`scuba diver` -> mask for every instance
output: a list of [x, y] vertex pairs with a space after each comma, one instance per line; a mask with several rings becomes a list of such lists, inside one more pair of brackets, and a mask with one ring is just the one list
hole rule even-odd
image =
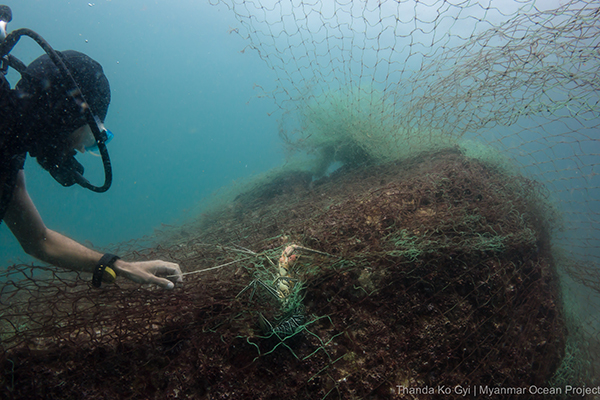
[[[28, 29], [19, 29], [7, 34], [5, 25], [13, 18], [8, 6], [0, 6], [0, 153], [0, 221], [4, 221], [17, 239], [25, 252], [47, 263], [72, 270], [92, 273], [92, 285], [99, 288], [102, 282], [113, 282], [119, 275], [138, 283], [150, 283], [171, 290], [175, 283], [183, 282], [179, 264], [159, 260], [136, 262], [127, 262], [112, 254], [100, 254], [46, 227], [26, 189], [23, 167], [27, 152], [63, 186], [79, 185], [95, 192], [104, 192], [111, 186], [112, 171], [106, 145], [113, 135], [103, 126], [110, 100], [110, 87], [101, 65], [83, 53], [72, 51], [57, 52], [38, 34]], [[99, 151], [104, 167], [105, 181], [102, 186], [94, 186], [83, 176], [84, 168], [75, 158], [76, 151], [87, 151]], [[26, 66], [10, 53], [22, 36], [28, 36], [37, 42], [46, 53]], [[21, 78], [12, 90], [5, 76], [10, 66], [21, 74]]]

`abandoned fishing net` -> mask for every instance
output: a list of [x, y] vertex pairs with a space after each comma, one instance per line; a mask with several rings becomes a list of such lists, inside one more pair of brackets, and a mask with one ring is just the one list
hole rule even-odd
[[130, 399], [199, 398], [327, 399], [448, 398], [491, 396], [498, 398], [595, 398], [600, 384], [598, 233], [598, 130], [599, 10], [592, 2], [571, 1], [554, 8], [531, 1], [510, 3], [430, 1], [330, 2], [223, 0], [239, 21], [238, 31], [274, 72], [276, 87], [263, 89], [280, 111], [281, 136], [295, 161], [252, 182], [189, 223], [156, 234], [151, 244], [137, 240], [107, 249], [130, 259], [161, 259], [179, 262], [186, 275], [185, 284], [169, 293], [123, 281], [93, 291], [87, 277], [50, 267], [14, 265], [4, 270], [0, 295], [0, 384], [5, 398]]

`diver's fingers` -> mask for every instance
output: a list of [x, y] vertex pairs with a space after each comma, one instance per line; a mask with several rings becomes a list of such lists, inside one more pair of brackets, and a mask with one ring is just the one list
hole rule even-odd
[[166, 262], [161, 260], [153, 260], [151, 261], [143, 261], [130, 263], [121, 261], [118, 265], [118, 274], [138, 283], [155, 284], [166, 289], [173, 289], [176, 283], [183, 282], [181, 270], [178, 264], [170, 262]]
[[154, 276], [152, 276], [149, 280], [148, 284], [149, 283], [155, 284], [161, 288], [170, 290], [174, 288], [174, 283], [167, 279]]
[[169, 262], [157, 261], [163, 264], [156, 267], [155, 275], [167, 277], [171, 281], [175, 283], [183, 282], [183, 276], [179, 265], [175, 263]]
[[150, 282], [148, 283], [153, 283], [165, 289], [170, 290], [174, 288], [175, 284], [183, 281], [182, 273], [180, 268], [178, 264], [174, 263], [161, 261], [157, 260], [156, 262], [161, 264], [155, 266], [154, 274], [149, 278]]

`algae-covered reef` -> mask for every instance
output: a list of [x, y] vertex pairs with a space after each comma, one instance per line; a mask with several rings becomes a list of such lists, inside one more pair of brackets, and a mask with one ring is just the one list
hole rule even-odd
[[[94, 293], [76, 277], [15, 285], [14, 293], [26, 291], [27, 297], [14, 295], [13, 309], [30, 309], [29, 319], [3, 336], [0, 384], [8, 398], [102, 399], [107, 398], [157, 399], [174, 398], [213, 399], [238, 398], [287, 399], [362, 399], [413, 398], [400, 388], [473, 386], [518, 387], [546, 386], [559, 366], [565, 349], [565, 330], [557, 275], [550, 248], [551, 212], [537, 183], [462, 154], [458, 149], [450, 148], [379, 166], [345, 167], [315, 182], [304, 172], [290, 172], [253, 188], [219, 210], [168, 233], [161, 245], [131, 254], [139, 258], [162, 258], [178, 261], [187, 272], [228, 264], [218, 269], [187, 275], [185, 284], [170, 293], [121, 283]], [[316, 251], [299, 253], [293, 268], [293, 283], [298, 290], [295, 300], [304, 316], [284, 338], [265, 328], [265, 320], [272, 324], [290, 317], [281, 312], [281, 300], [265, 290], [277, 275], [277, 260], [291, 243]], [[258, 279], [264, 283], [237, 295]], [[439, 394], [419, 394], [419, 398], [440, 398]], [[444, 398], [461, 397], [454, 392]]]

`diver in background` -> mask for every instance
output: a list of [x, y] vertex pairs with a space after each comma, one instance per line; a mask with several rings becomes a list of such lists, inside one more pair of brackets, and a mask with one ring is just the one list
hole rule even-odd
[[[159, 260], [139, 262], [127, 262], [112, 254], [100, 254], [46, 227], [26, 189], [23, 167], [27, 153], [36, 158], [40, 165], [49, 171], [55, 179], [65, 186], [81, 182], [71, 179], [71, 171], [80, 168], [79, 180], [84, 169], [75, 160], [76, 151], [97, 150], [98, 143], [83, 112], [88, 108], [93, 110], [98, 129], [110, 139], [112, 135], [103, 125], [110, 100], [109, 84], [100, 64], [84, 54], [74, 51], [56, 52], [71, 73], [72, 79], [65, 79], [47, 54], [39, 57], [21, 71], [21, 79], [13, 90], [4, 76], [6, 67], [0, 75], [0, 221], [4, 220], [21, 245], [25, 252], [45, 262], [72, 270], [92, 273], [94, 286], [99, 287], [102, 282], [111, 282], [119, 275], [138, 283], [152, 283], [171, 290], [175, 283], [183, 281], [179, 264]], [[80, 89], [86, 102], [78, 104], [76, 100]]]

